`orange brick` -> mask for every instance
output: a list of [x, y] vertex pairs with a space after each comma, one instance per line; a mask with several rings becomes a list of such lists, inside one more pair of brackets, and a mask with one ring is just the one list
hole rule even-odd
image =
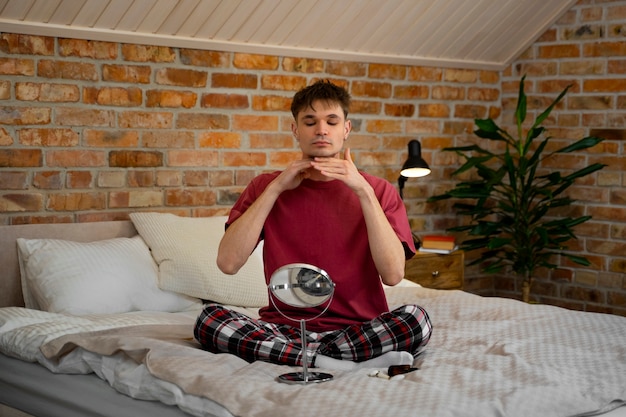
[[500, 73], [495, 71], [481, 71], [479, 75], [479, 78], [482, 83], [489, 84], [497, 84], [500, 80]]
[[150, 90], [146, 92], [146, 107], [167, 107], [176, 108], [181, 107], [186, 108], [190, 108], [194, 107], [197, 101], [197, 94], [191, 91], [161, 90]]
[[328, 61], [326, 65], [326, 71], [327, 73], [344, 77], [364, 77], [367, 73], [367, 64], [354, 62], [338, 61]]
[[233, 115], [233, 127], [235, 130], [254, 131], [276, 131], [278, 128], [278, 116], [238, 115]]
[[162, 206], [164, 203], [163, 193], [160, 191], [143, 190], [139, 191], [127, 191], [111, 192], [109, 196], [109, 206], [112, 208], [149, 207], [155, 207]]
[[83, 132], [84, 145], [90, 147], [114, 148], [137, 147], [139, 143], [139, 135], [137, 131], [129, 130], [113, 130], [115, 131], [86, 129]]
[[385, 114], [389, 116], [398, 117], [411, 117], [415, 112], [415, 105], [407, 103], [402, 104], [390, 103], [386, 103], [385, 106]]
[[500, 93], [499, 89], [492, 88], [488, 88], [470, 87], [468, 90], [468, 100], [489, 101], [497, 101], [500, 97]]
[[11, 82], [7, 80], [0, 80], [0, 100], [9, 100], [11, 97]]
[[405, 78], [407, 70], [407, 67], [403, 65], [381, 64], [377, 63], [369, 64], [369, 77], [377, 79], [384, 78], [390, 79], [401, 80]]
[[420, 104], [419, 107], [419, 114], [418, 112], [419, 117], [439, 117], [437, 118], [448, 117], [450, 114], [450, 109], [448, 105], [441, 103], [427, 103], [425, 104]]
[[115, 115], [113, 111], [107, 110], [72, 108], [56, 107], [55, 112], [56, 120], [59, 125], [78, 126], [90, 126], [113, 127], [115, 124]]
[[80, 188], [89, 188], [92, 186], [93, 176], [91, 172], [87, 171], [68, 171], [66, 174], [66, 184], [67, 188], [73, 189]]
[[31, 125], [36, 124], [41, 125], [50, 123], [51, 119], [51, 109], [42, 107], [12, 107], [7, 106], [0, 108], [0, 124], [15, 125]]
[[106, 166], [106, 153], [101, 151], [71, 150], [48, 150], [45, 155], [46, 163], [49, 167], [91, 167]]
[[51, 37], [26, 35], [6, 33], [2, 33], [0, 37], [0, 51], [10, 54], [44, 55], [54, 55], [54, 50], [55, 40]]
[[444, 72], [444, 81], [458, 82], [463, 83], [475, 83], [478, 79], [479, 72], [475, 70], [457, 69], [445, 69]]
[[130, 170], [128, 173], [128, 185], [131, 187], [151, 187], [155, 185], [155, 175], [153, 170], [141, 171], [137, 170]]
[[276, 149], [291, 148], [295, 147], [295, 141], [291, 134], [269, 133], [250, 133], [249, 135], [250, 147], [253, 149]]
[[429, 87], [425, 85], [403, 85], [397, 86], [394, 89], [393, 97], [397, 99], [425, 99], [429, 97], [430, 91]]
[[443, 126], [442, 133], [452, 135], [457, 135], [468, 134], [472, 133], [473, 129], [473, 122], [461, 121], [444, 121]]
[[35, 65], [33, 60], [27, 59], [5, 58], [0, 58], [0, 75], [14, 75], [33, 76], [35, 73]]
[[481, 118], [485, 118], [487, 115], [487, 109], [485, 106], [475, 105], [465, 105], [459, 104], [454, 107], [455, 111], [454, 112], [454, 116], [460, 118], [468, 118], [472, 119]]
[[588, 57], [607, 57], [626, 56], [626, 42], [595, 42], [591, 43], [585, 43], [583, 46], [583, 56]]
[[97, 182], [97, 186], [100, 188], [118, 188], [126, 186], [126, 171], [118, 170], [120, 171], [99, 171]]
[[47, 147], [52, 146], [71, 147], [79, 145], [79, 137], [78, 133], [70, 129], [54, 129], [40, 128], [38, 129], [22, 129], [18, 131], [19, 142], [24, 145], [31, 146], [42, 146]]
[[2, 171], [0, 174], [0, 190], [23, 190], [28, 188], [28, 184], [29, 178], [28, 173], [23, 171]]
[[0, 149], [0, 167], [40, 167], [43, 163], [42, 149]]
[[221, 187], [234, 185], [234, 178], [232, 170], [218, 170], [216, 171], [211, 171], [207, 174], [209, 174], [209, 186], [216, 187]]
[[279, 62], [278, 57], [274, 56], [253, 54], [235, 53], [234, 55], [233, 64], [235, 68], [247, 69], [262, 70], [274, 70], [278, 69]]
[[252, 109], [260, 111], [278, 111], [289, 112], [292, 100], [290, 97], [275, 96], [269, 95], [262, 96], [253, 96]]
[[270, 155], [269, 165], [278, 168], [283, 169], [291, 163], [297, 160], [302, 158], [302, 152], [293, 150], [295, 151], [286, 151], [272, 152]]
[[351, 107], [350, 111], [355, 114], [376, 114], [374, 115], [380, 114], [382, 108], [382, 104], [380, 101], [360, 100], [355, 100], [353, 99], [351, 103]]
[[174, 62], [176, 58], [176, 55], [173, 48], [162, 46], [134, 45], [136, 44], [121, 44], [123, 58], [128, 61], [143, 62], [153, 62], [157, 63], [161, 62]]
[[211, 167], [218, 166], [218, 155], [217, 151], [191, 150], [171, 150], [167, 152], [168, 167], [188, 167], [192, 166], [207, 167]]
[[23, 211], [34, 212], [41, 211], [44, 207], [43, 201], [44, 199], [43, 195], [38, 193], [34, 194], [28, 193], [30, 194], [4, 194], [0, 196], [0, 212], [25, 212]]
[[236, 132], [208, 132], [200, 135], [199, 140], [199, 144], [200, 148], [241, 148], [241, 134]]
[[109, 106], [136, 107], [142, 105], [142, 92], [139, 88], [133, 87], [126, 88], [118, 87], [105, 87], [98, 89], [96, 99], [98, 105]]
[[463, 100], [465, 97], [465, 87], [438, 86], [434, 86], [432, 89], [432, 98], [438, 100]]
[[257, 75], [247, 74], [216, 73], [211, 75], [211, 86], [215, 88], [232, 88], [255, 89], [257, 88], [258, 79]]
[[147, 66], [131, 65], [119, 65], [105, 64], [102, 68], [102, 76], [104, 81], [147, 84], [150, 83], [150, 77], [152, 72], [151, 67]]
[[63, 176], [61, 171], [38, 171], [33, 174], [33, 181], [32, 183], [35, 188], [42, 189], [62, 189], [64, 185], [63, 182]]
[[267, 162], [267, 157], [265, 153], [257, 152], [248, 152], [242, 151], [240, 152], [224, 152], [222, 160], [222, 165], [226, 167], [256, 166], [257, 167], [265, 166]]
[[186, 65], [209, 67], [229, 67], [230, 59], [231, 54], [227, 52], [208, 51], [204, 50], [188, 49], [180, 49], [180, 58], [182, 63]]
[[538, 54], [539, 58], [549, 59], [562, 58], [575, 58], [580, 56], [580, 46], [577, 44], [563, 44], [561, 45], [546, 45], [538, 47]]
[[37, 72], [39, 76], [47, 78], [56, 78], [78, 80], [94, 81], [98, 80], [98, 73], [95, 65], [91, 63], [77, 62], [54, 61], [50, 60], [41, 60], [37, 66]]
[[323, 72], [325, 64], [324, 60], [320, 59], [300, 58], [284, 57], [282, 66], [283, 70], [288, 72], [311, 73], [318, 73]]
[[193, 132], [176, 130], [178, 131], [172, 131], [149, 131], [142, 134], [142, 144], [144, 148], [186, 148], [190, 149], [195, 147], [195, 136]]
[[173, 114], [168, 112], [156, 112], [134, 111], [125, 111], [118, 115], [118, 123], [121, 128], [145, 128], [156, 129], [173, 128]]
[[75, 193], [68, 193], [50, 194], [47, 199], [46, 206], [47, 209], [53, 211], [67, 211], [90, 210], [101, 210], [106, 208], [106, 194], [97, 192], [77, 192]]
[[583, 92], [621, 92], [626, 91], [626, 78], [616, 79], [613, 78], [609, 79], [588, 79], [583, 82]]
[[192, 171], [184, 171], [183, 182], [184, 186], [193, 187], [203, 186], [205, 187], [209, 185], [209, 172], [205, 171], [194, 170]]
[[17, 100], [51, 102], [77, 102], [80, 97], [78, 86], [66, 84], [34, 83], [16, 83], [16, 96]]
[[427, 120], [423, 120], [419, 119], [417, 120], [413, 120], [407, 121], [406, 128], [406, 133], [436, 133], [440, 131], [440, 126], [439, 121]]
[[225, 115], [219, 114], [195, 113], [183, 113], [178, 115], [176, 126], [177, 129], [226, 129], [230, 128], [230, 124], [229, 117]]
[[112, 42], [72, 39], [60, 38], [58, 39], [59, 49], [59, 54], [62, 56], [74, 56], [86, 58], [103, 59], [108, 59], [112, 60], [117, 58], [118, 54], [117, 44]]
[[214, 191], [204, 189], [198, 190], [191, 190], [165, 190], [165, 204], [168, 206], [182, 206], [186, 207], [193, 206], [211, 206], [216, 204], [217, 199]]
[[201, 106], [205, 108], [217, 108], [240, 109], [247, 109], [249, 105], [248, 95], [238, 94], [227, 94], [209, 93], [202, 96], [201, 102]]
[[113, 151], [109, 153], [108, 164], [111, 167], [158, 167], [163, 166], [163, 153], [156, 151]]
[[400, 133], [402, 130], [402, 122], [395, 120], [367, 120], [367, 132], [378, 133]]
[[197, 87], [206, 87], [207, 83], [208, 75], [206, 71], [201, 71], [173, 68], [163, 68], [156, 71], [156, 83], [158, 84], [178, 86]]
[[263, 75], [261, 78], [261, 88], [270, 90], [274, 90], [297, 91], [301, 89], [307, 85], [306, 78], [302, 76], [280, 75]]
[[156, 181], [156, 186], [167, 187], [173, 187], [182, 185], [182, 173], [179, 171], [161, 171], [161, 170], [157, 172]]
[[419, 66], [417, 67], [409, 67], [408, 74], [408, 79], [412, 81], [442, 81], [443, 69], [434, 67], [423, 67]]
[[378, 82], [360, 81], [354, 81], [352, 84], [351, 95], [358, 97], [391, 98], [392, 88], [391, 84], [387, 83]]

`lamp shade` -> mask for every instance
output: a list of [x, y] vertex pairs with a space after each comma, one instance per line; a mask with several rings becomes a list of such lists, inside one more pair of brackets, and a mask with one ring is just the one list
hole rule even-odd
[[431, 173], [431, 171], [427, 163], [421, 156], [421, 146], [418, 140], [411, 140], [408, 144], [408, 157], [402, 167], [400, 174], [405, 177], [420, 177], [425, 176]]

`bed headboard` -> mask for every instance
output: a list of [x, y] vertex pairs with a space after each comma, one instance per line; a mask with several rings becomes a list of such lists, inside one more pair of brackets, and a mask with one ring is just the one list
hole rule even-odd
[[69, 240], [83, 242], [87, 242], [118, 237], [131, 237], [138, 233], [130, 221], [106, 221], [104, 222], [49, 224], [39, 224], [0, 226], [0, 307], [13, 306], [24, 306], [21, 286], [16, 239], [20, 237], [27, 238], [49, 238]]

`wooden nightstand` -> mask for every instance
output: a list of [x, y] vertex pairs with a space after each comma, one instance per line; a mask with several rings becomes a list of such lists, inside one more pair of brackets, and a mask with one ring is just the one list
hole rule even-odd
[[405, 270], [405, 278], [428, 288], [441, 289], [462, 289], [464, 280], [464, 252], [459, 250], [449, 254], [440, 254], [417, 252], [415, 256], [411, 259], [406, 261]]

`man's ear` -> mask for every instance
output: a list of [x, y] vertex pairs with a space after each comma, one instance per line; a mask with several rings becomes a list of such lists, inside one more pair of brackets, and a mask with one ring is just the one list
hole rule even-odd
[[344, 127], [345, 131], [344, 136], [344, 141], [348, 138], [350, 131], [351, 133], [352, 126], [351, 122], [349, 119], [345, 121]]

